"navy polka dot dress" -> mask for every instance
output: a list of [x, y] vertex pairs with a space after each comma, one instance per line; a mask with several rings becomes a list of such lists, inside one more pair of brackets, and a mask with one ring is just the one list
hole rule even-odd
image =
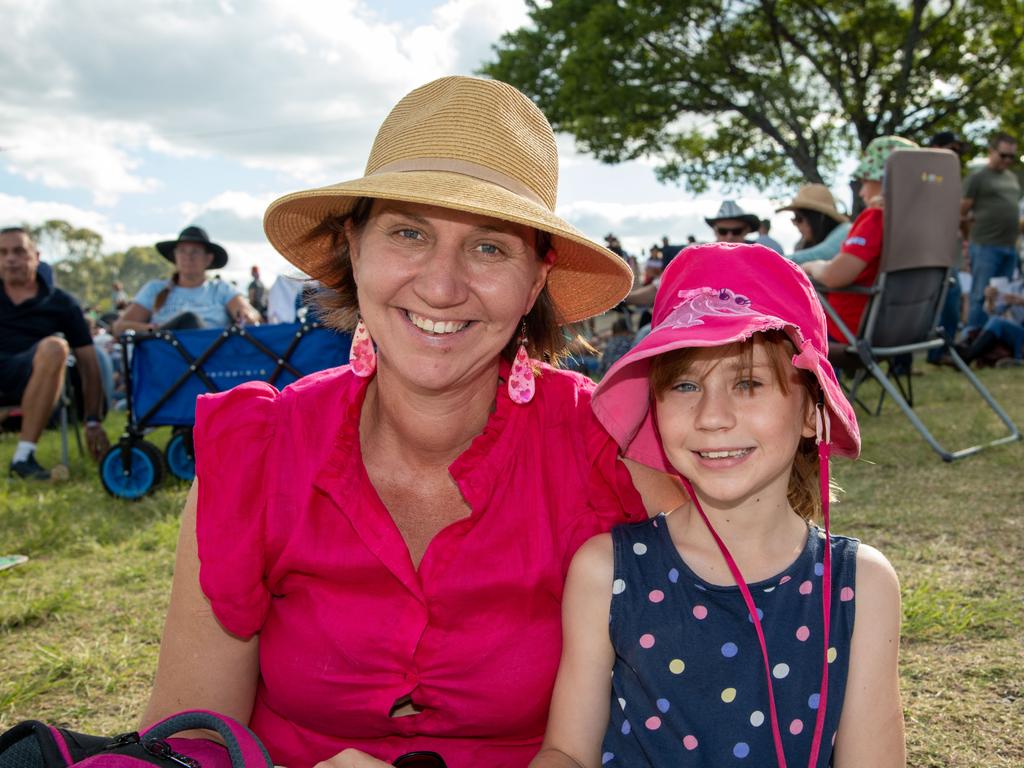
[[[611, 717], [604, 741], [602, 763], [608, 768], [646, 766], [754, 766], [776, 766], [764, 665], [757, 636], [739, 589], [708, 584], [689, 569], [673, 544], [663, 515], [642, 523], [618, 527], [613, 531], [614, 577], [610, 614], [610, 635], [616, 654], [612, 680]], [[821, 591], [825, 540], [823, 531], [810, 526], [806, 546], [792, 565], [772, 578], [749, 585], [764, 630], [786, 760], [789, 768], [806, 768], [817, 714], [823, 660]], [[844, 694], [854, 614], [855, 561], [858, 541], [847, 537], [832, 536], [832, 625], [830, 630], [828, 707], [817, 766], [829, 766]]]

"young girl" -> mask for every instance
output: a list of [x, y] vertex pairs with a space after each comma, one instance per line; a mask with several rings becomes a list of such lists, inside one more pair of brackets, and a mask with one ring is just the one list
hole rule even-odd
[[[655, 301], [653, 331], [610, 370], [595, 393], [592, 408], [628, 458], [681, 477], [692, 500], [668, 514], [591, 539], [575, 555], [566, 583], [563, 608], [564, 646], [544, 746], [531, 766], [836, 766], [904, 766], [905, 752], [897, 670], [900, 607], [897, 577], [883, 555], [851, 538], [828, 535], [829, 452], [856, 457], [861, 443], [855, 417], [828, 362], [824, 314], [809, 281], [799, 268], [763, 246], [712, 244], [688, 248], [666, 269]], [[810, 522], [821, 515], [823, 528]]]

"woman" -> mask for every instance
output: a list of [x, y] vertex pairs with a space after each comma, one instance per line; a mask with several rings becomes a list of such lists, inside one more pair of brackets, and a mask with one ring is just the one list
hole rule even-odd
[[269, 240], [289, 261], [336, 291], [325, 317], [335, 327], [355, 328], [351, 365], [311, 375], [280, 393], [259, 382], [199, 400], [195, 433], [197, 480], [184, 511], [168, 619], [147, 723], [184, 706], [214, 709], [250, 723], [278, 765], [303, 768], [325, 761], [337, 768], [386, 765], [410, 750], [438, 751], [450, 766], [526, 766], [540, 745], [560, 649], [560, 601], [565, 568], [581, 541], [620, 522], [679, 504], [678, 488], [656, 472], [643, 475], [642, 498], [589, 409], [590, 380], [535, 362], [556, 359], [568, 340], [559, 327], [611, 308], [627, 293], [633, 277], [622, 259], [587, 239], [554, 214], [558, 149], [546, 119], [526, 97], [506, 83], [450, 76], [416, 89], [400, 101], [380, 127], [363, 179], [285, 196], [271, 205], [264, 220]]
[[206, 231], [199, 227], [191, 226], [181, 231], [177, 240], [160, 242], [155, 245], [160, 254], [175, 265], [175, 272], [170, 280], [151, 280], [144, 285], [113, 326], [114, 334], [118, 335], [126, 331], [181, 330], [208, 327], [224, 328], [233, 322], [256, 325], [260, 319], [259, 315], [237, 289], [222, 280], [206, 280], [206, 270], [223, 268], [227, 261], [227, 252], [222, 246], [210, 241]]
[[834, 198], [828, 188], [821, 184], [811, 184], [801, 187], [797, 194], [789, 204], [776, 210], [780, 212], [788, 210], [794, 213], [792, 221], [801, 235], [796, 250], [787, 257], [799, 264], [814, 260], [822, 260], [827, 261], [835, 257], [850, 229], [849, 219], [838, 210]]
[[[882, 183], [886, 160], [893, 151], [918, 147], [914, 142], [898, 136], [883, 136], [872, 140], [866, 148], [853, 177], [860, 181], [859, 195], [866, 207], [856, 219], [842, 244], [838, 255], [830, 260], [814, 260], [805, 262], [800, 266], [812, 279], [832, 290], [853, 286], [871, 287], [877, 275], [882, 251], [883, 219]], [[856, 335], [869, 296], [864, 293], [828, 292], [825, 297], [850, 331]], [[827, 319], [829, 338], [833, 341], [848, 343], [847, 337], [829, 315]]]

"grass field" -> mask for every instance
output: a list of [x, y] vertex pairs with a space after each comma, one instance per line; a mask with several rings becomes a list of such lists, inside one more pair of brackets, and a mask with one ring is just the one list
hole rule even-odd
[[[879, 547], [892, 560], [902, 579], [904, 610], [901, 672], [911, 766], [1018, 768], [1024, 764], [1024, 502], [1024, 443], [1002, 446], [953, 464], [943, 464], [893, 405], [887, 404], [881, 418], [860, 416], [865, 444], [861, 461], [837, 460], [833, 474], [846, 491], [833, 513], [833, 528]], [[77, 459], [69, 482], [52, 485], [0, 482], [0, 552], [30, 555], [30, 562], [0, 573], [0, 730], [29, 717], [70, 724], [83, 731], [112, 734], [135, 726], [153, 675], [171, 574], [179, 513], [187, 488], [172, 482], [137, 504], [113, 500], [102, 491], [94, 465]], [[922, 417], [956, 448], [998, 432], [999, 426], [955, 372], [928, 368], [913, 381]], [[1019, 425], [1024, 423], [1024, 376], [1019, 370], [988, 371], [981, 377]], [[57, 437], [48, 433], [39, 452], [46, 467], [56, 462]], [[0, 462], [6, 471], [16, 437], [0, 436]], [[114, 417], [107, 423], [113, 437]]]

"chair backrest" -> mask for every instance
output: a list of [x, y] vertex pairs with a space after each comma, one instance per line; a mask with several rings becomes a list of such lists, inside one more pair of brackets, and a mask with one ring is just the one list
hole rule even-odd
[[886, 164], [883, 194], [885, 199], [883, 247], [876, 293], [866, 315], [863, 332], [865, 340], [873, 347], [890, 347], [922, 342], [932, 338], [937, 324], [946, 285], [945, 279], [954, 262], [959, 243], [960, 169], [956, 155], [948, 150], [916, 149], [892, 152]]

